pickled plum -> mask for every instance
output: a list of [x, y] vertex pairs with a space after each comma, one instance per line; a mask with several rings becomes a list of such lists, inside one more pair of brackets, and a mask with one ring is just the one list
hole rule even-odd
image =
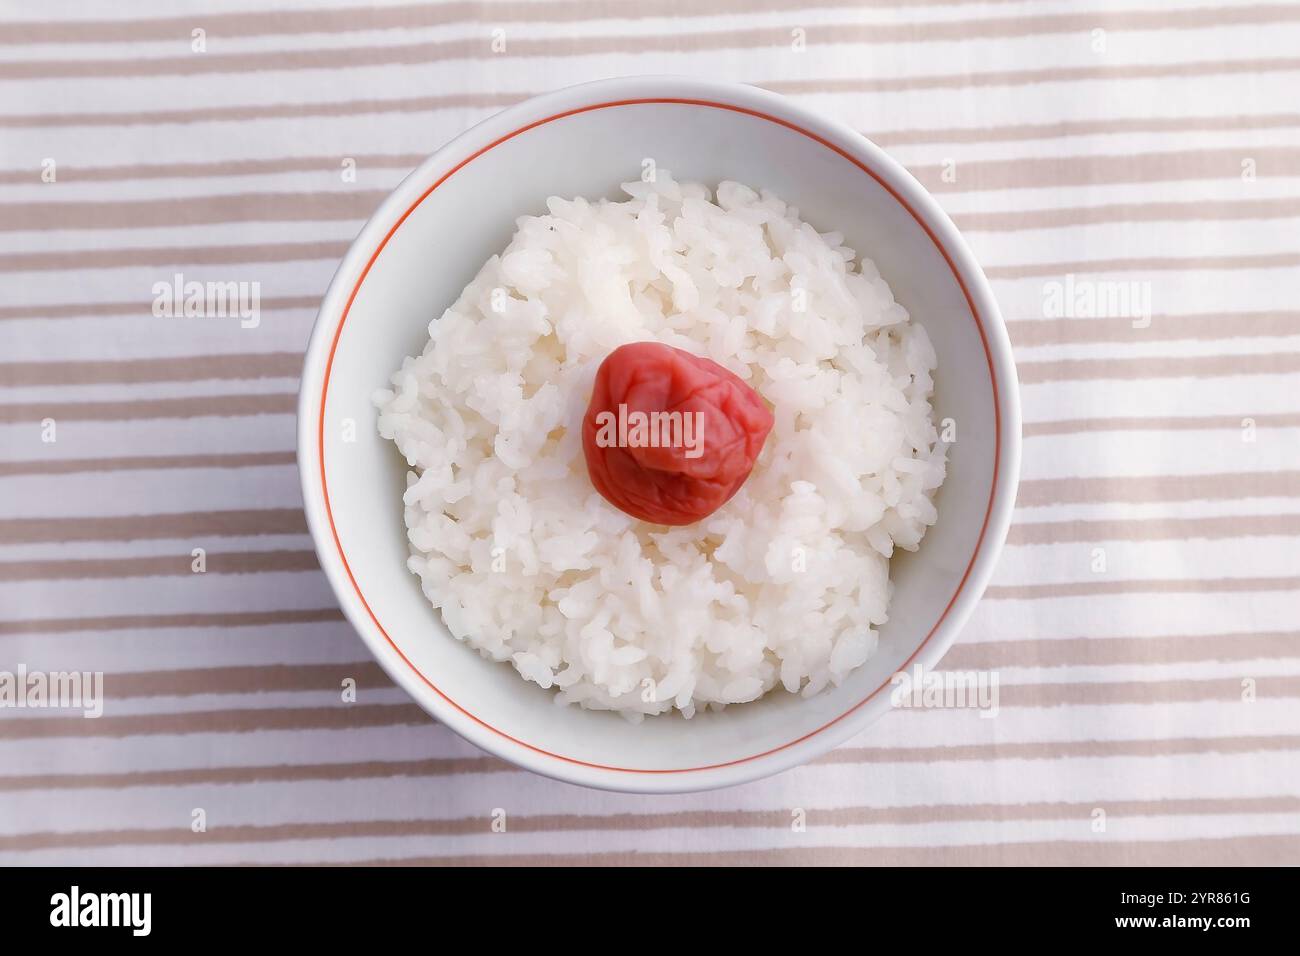
[[592, 484], [605, 499], [626, 513], [642, 520], [672, 526], [691, 524], [713, 513], [732, 497], [749, 475], [775, 420], [761, 396], [735, 374], [715, 362], [660, 343], [640, 342], [624, 345], [610, 353], [599, 367], [582, 427], [583, 450]]

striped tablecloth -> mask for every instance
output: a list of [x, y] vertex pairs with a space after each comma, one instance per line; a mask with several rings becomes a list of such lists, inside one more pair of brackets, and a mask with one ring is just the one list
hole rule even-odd
[[[0, 862], [33, 864], [390, 861], [981, 863], [1285, 863], [1300, 859], [1300, 5], [1214, 0], [922, 0], [702, 0], [439, 2], [288, 0], [266, 4], [6, 3], [0, 46], [0, 672], [103, 671], [106, 702], [98, 720], [65, 710], [0, 708]], [[675, 72], [761, 84], [855, 125], [903, 161], [951, 212], [990, 274], [1017, 349], [1025, 418], [1024, 477], [1015, 524], [993, 585], [944, 666], [998, 670], [1002, 713], [987, 721], [968, 711], [897, 711], [815, 764], [725, 792], [650, 798], [585, 791], [511, 769], [440, 728], [381, 675], [338, 612], [306, 537], [293, 456], [295, 379], [318, 299], [359, 224], [417, 160], [480, 118], [534, 93], [600, 76]], [[155, 283], [188, 280], [260, 283], [260, 320], [154, 315]], [[341, 679], [357, 679], [358, 701], [340, 702]]]

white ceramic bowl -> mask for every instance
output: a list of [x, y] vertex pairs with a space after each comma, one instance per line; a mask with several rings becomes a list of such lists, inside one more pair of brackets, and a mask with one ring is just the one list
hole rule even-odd
[[[578, 784], [626, 791], [673, 792], [731, 785], [780, 771], [820, 755], [855, 734], [890, 707], [889, 677], [914, 663], [935, 667], [964, 624], [989, 579], [1009, 523], [1019, 467], [1020, 416], [1011, 348], [987, 280], [946, 214], [904, 169], [856, 131], [760, 89], [681, 78], [639, 77], [589, 83], [532, 99], [475, 126], [435, 153], [401, 183], [368, 222], [344, 259], [323, 301], [306, 356], [300, 394], [298, 451], [306, 513], [324, 570], [346, 614], [386, 672], [434, 717], [480, 747], [528, 769]], [[490, 662], [451, 637], [409, 571], [400, 497], [407, 468], [391, 443], [378, 438], [371, 397], [406, 355], [422, 350], [429, 322], [449, 306], [487, 258], [507, 244], [519, 215], [542, 213], [547, 196], [617, 197], [620, 182], [638, 178], [647, 157], [679, 179], [715, 184], [725, 178], [772, 189], [822, 231], [839, 230], [855, 250], [875, 260], [898, 299], [926, 329], [938, 352], [936, 416], [958, 424], [946, 481], [937, 498], [939, 519], [916, 552], [893, 559], [895, 590], [877, 654], [839, 687], [805, 700], [778, 690], [757, 701], [687, 720], [669, 715], [632, 725], [617, 715], [554, 705], [553, 693], [522, 680], [510, 665]]]

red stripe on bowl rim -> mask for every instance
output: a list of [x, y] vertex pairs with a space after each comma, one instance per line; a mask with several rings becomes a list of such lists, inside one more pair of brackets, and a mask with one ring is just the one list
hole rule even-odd
[[970, 292], [949, 253], [925, 221], [897, 191], [857, 158], [828, 140], [789, 121], [749, 108], [702, 99], [663, 97], [615, 100], [566, 110], [522, 126], [484, 146], [455, 165], [423, 192], [393, 224], [370, 256], [349, 295], [330, 346], [321, 389], [317, 435], [319, 468], [322, 495], [333, 540], [348, 578], [375, 627], [406, 666], [451, 707], [480, 726], [510, 742], [539, 755], [586, 768], [630, 774], [668, 775], [716, 770], [755, 761], [805, 742], [859, 710], [888, 686], [888, 680], [843, 713], [798, 738], [756, 754], [720, 763], [684, 768], [642, 768], [622, 767], [585, 761], [546, 750], [504, 732], [461, 706], [414, 665], [384, 628], [359, 587], [346, 556], [332, 515], [324, 457], [325, 406], [335, 352], [353, 303], [372, 266], [397, 230], [420, 204], [455, 173], [495, 147], [533, 129], [564, 118], [601, 109], [637, 105], [683, 105], [722, 109], [768, 121], [800, 134], [829, 149], [869, 175], [906, 209], [940, 252], [961, 289], [978, 330], [988, 366], [993, 394], [995, 444], [989, 500], [974, 551], [957, 587], [932, 629], [898, 670], [906, 670], [934, 636], [965, 587], [983, 544], [996, 497], [1002, 441], [1002, 428], [997, 377], [985, 330]]

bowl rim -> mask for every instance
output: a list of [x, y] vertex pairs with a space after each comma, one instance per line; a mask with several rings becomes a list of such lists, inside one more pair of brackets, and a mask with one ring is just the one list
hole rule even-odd
[[964, 294], [984, 347], [993, 392], [995, 425], [994, 473], [982, 529], [961, 581], [936, 623], [898, 670], [936, 665], [969, 617], [991, 577], [1010, 522], [1018, 482], [1021, 432], [1018, 387], [1010, 341], [987, 279], [953, 223], [931, 195], [901, 165], [851, 127], [808, 110], [775, 93], [744, 85], [676, 76], [637, 76], [589, 82], [533, 97], [481, 121], [430, 155], [385, 198], [346, 252], [321, 303], [304, 358], [298, 405], [298, 462], [306, 517], [320, 563], [345, 615], [389, 676], [438, 721], [480, 748], [534, 772], [579, 785], [628, 792], [684, 792], [728, 786], [772, 775], [821, 755], [866, 727], [888, 708], [887, 681], [832, 720], [790, 742], [750, 756], [699, 767], [652, 769], [595, 764], [552, 752], [505, 733], [461, 706], [416, 668], [387, 633], [357, 585], [333, 522], [324, 457], [324, 416], [334, 355], [350, 309], [369, 271], [396, 231], [421, 202], [463, 167], [496, 146], [547, 123], [598, 110], [644, 104], [676, 104], [724, 109], [766, 120], [813, 139], [866, 172], [912, 215], [945, 259]]

